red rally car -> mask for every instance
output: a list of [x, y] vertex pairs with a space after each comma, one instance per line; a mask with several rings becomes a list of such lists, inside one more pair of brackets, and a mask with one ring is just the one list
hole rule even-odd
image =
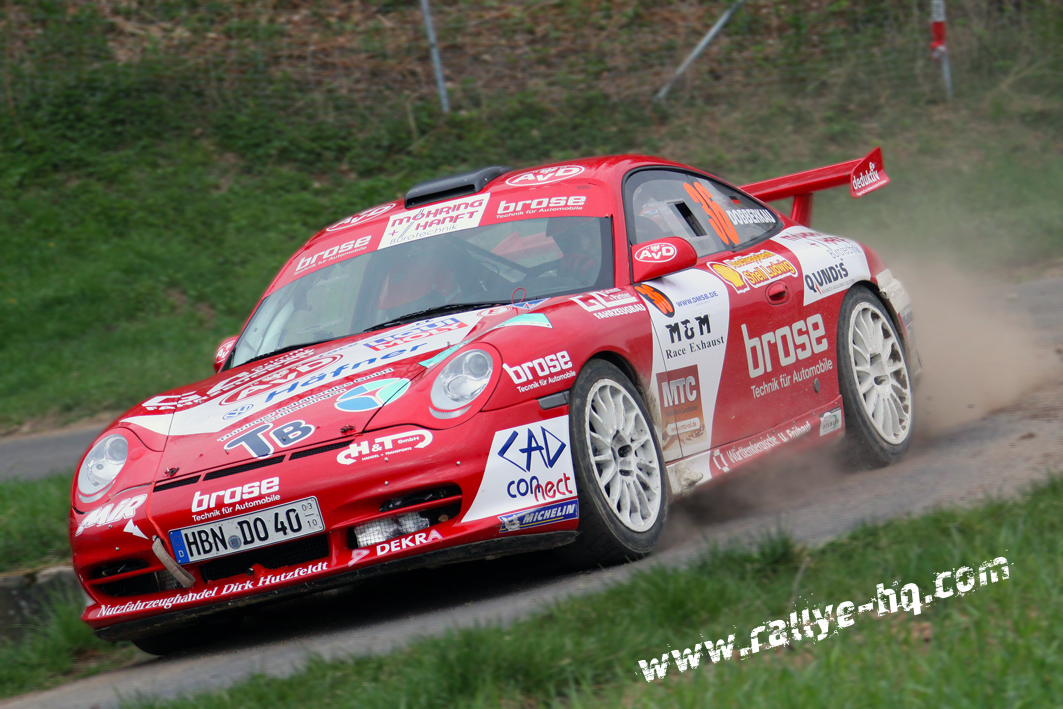
[[[261, 298], [240, 335], [221, 343], [211, 379], [153, 397], [118, 418], [88, 450], [77, 471], [71, 497], [70, 536], [76, 573], [92, 600], [83, 617], [103, 639], [129, 639], [150, 652], [167, 652], [182, 633], [245, 606], [330, 588], [386, 572], [555, 547], [571, 563], [593, 566], [640, 557], [652, 550], [665, 522], [668, 503], [774, 449], [840, 438], [855, 463], [889, 465], [907, 450], [913, 427], [913, 389], [919, 370], [907, 293], [873, 251], [851, 240], [810, 229], [812, 192], [846, 184], [856, 198], [888, 183], [878, 149], [864, 158], [738, 188], [690, 167], [642, 155], [584, 159], [522, 171], [493, 167], [417, 185], [404, 198], [357, 213], [317, 233], [288, 261]], [[793, 197], [791, 215], [781, 214], [764, 202]]]

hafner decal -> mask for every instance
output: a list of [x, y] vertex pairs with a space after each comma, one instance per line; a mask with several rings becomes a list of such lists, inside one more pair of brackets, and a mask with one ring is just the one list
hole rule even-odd
[[584, 167], [577, 165], [561, 165], [542, 168], [519, 173], [506, 179], [506, 184], [513, 186], [533, 186], [549, 184], [580, 175], [584, 172]]
[[773, 370], [772, 350], [775, 352], [775, 362], [781, 367], [790, 365], [799, 360], [803, 360], [828, 349], [829, 343], [822, 316], [817, 313], [805, 319], [759, 336], [750, 337], [747, 327], [743, 322], [741, 326], [750, 378], [756, 378]]
[[462, 522], [505, 515], [535, 506], [575, 498], [577, 493], [569, 443], [569, 418], [567, 415], [495, 432], [492, 441], [483, 477], [475, 498]]
[[479, 225], [491, 196], [487, 193], [433, 204], [419, 209], [398, 213], [391, 216], [378, 250], [432, 236], [475, 227]]

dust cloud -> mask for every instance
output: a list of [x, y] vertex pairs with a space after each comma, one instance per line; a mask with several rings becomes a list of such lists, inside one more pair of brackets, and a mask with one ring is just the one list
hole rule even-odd
[[1018, 402], [1057, 372], [1057, 362], [1050, 347], [1040, 341], [1027, 313], [1014, 298], [1008, 285], [1001, 282], [994, 283], [984, 274], [967, 274], [942, 263], [900, 264], [890, 269], [904, 284], [912, 299], [917, 344], [924, 370], [921, 382], [915, 396], [917, 436], [941, 433]]
[[[967, 273], [936, 259], [909, 264], [904, 258], [886, 257], [893, 274], [902, 281], [912, 300], [917, 344], [923, 366], [922, 380], [915, 394], [916, 430], [913, 453], [939, 435], [1015, 404], [1061, 371], [1052, 347], [1040, 337], [1012, 287], [1002, 281], [995, 283], [984, 274]], [[828, 493], [853, 475], [832, 447], [797, 452], [784, 451], [747, 465], [672, 506], [657, 551], [661, 551], [695, 541], [707, 527], [795, 507]]]

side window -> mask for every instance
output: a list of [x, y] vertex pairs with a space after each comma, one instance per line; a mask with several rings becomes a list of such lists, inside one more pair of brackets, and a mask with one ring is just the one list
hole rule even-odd
[[776, 228], [778, 221], [774, 214], [743, 194], [722, 184], [692, 174], [668, 170], [644, 170], [634, 174], [625, 182], [625, 202], [628, 210], [629, 240], [633, 243], [641, 243], [668, 236], [679, 236], [689, 240], [699, 257], [740, 246], [763, 236]]

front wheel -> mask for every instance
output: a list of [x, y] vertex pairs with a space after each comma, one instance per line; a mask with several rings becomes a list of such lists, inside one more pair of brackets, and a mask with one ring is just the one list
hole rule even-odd
[[855, 286], [845, 295], [839, 316], [837, 348], [839, 382], [845, 411], [846, 436], [843, 447], [847, 461], [861, 468], [876, 468], [896, 463], [908, 449], [913, 429], [913, 397], [904, 345], [891, 318], [879, 299], [865, 286]]
[[570, 405], [570, 439], [580, 507], [579, 535], [574, 543], [558, 551], [565, 560], [582, 568], [619, 563], [640, 558], [651, 552], [664, 526], [669, 492], [663, 454], [655, 436], [646, 407], [632, 383], [616, 366], [602, 360], [592, 360], [581, 372], [571, 392]]

